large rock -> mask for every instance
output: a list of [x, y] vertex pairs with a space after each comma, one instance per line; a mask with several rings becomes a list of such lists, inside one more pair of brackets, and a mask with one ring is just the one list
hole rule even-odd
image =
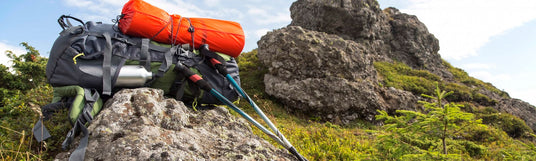
[[306, 29], [337, 35], [343, 39], [352, 40], [364, 45], [373, 53], [384, 56], [382, 60], [388, 59], [402, 62], [416, 69], [424, 69], [448, 79], [452, 79], [452, 74], [447, 71], [438, 53], [439, 47], [439, 42], [433, 34], [429, 33], [425, 25], [418, 20], [416, 16], [405, 14], [400, 12], [394, 8], [389, 8], [383, 11], [381, 10], [377, 1], [373, 0], [298, 0], [292, 4], [290, 8], [292, 21], [289, 26], [300, 26]]
[[369, 39], [367, 40], [377, 39], [381, 39], [391, 31], [387, 22], [386, 15], [382, 13], [378, 3], [376, 0], [298, 0], [292, 4], [291, 9], [290, 7], [292, 21], [290, 25], [293, 26], [301, 26], [307, 29], [312, 30], [325, 32], [331, 34], [335, 34], [345, 39], [354, 40]]
[[264, 81], [267, 93], [276, 97], [285, 102], [288, 106], [301, 111], [306, 111], [330, 120], [344, 123], [359, 118], [373, 121], [377, 110], [412, 109], [416, 108], [408, 105], [417, 103], [417, 97], [408, 92], [399, 90], [378, 88], [377, 74], [372, 62], [376, 55], [371, 53], [366, 47], [353, 41], [340, 38], [339, 36], [305, 29], [299, 26], [290, 26], [268, 33], [259, 42], [259, 49], [258, 56], [264, 65], [269, 67], [269, 73], [265, 75]]
[[391, 50], [388, 55], [391, 59], [400, 61], [415, 69], [425, 69], [444, 78], [450, 79], [453, 78], [452, 74], [448, 71], [441, 58], [438, 52], [439, 50], [439, 42], [433, 34], [429, 33], [425, 25], [421, 22], [420, 22], [416, 16], [399, 12], [399, 10], [395, 8], [386, 8], [383, 13], [387, 14], [389, 18], [389, 23], [391, 27], [391, 33], [392, 35], [388, 45]]
[[[284, 151], [275, 147], [259, 137], [253, 134], [248, 124], [244, 119], [232, 116], [226, 108], [220, 107], [210, 110], [200, 110], [196, 111], [173, 99], [164, 98], [162, 90], [146, 88], [126, 89], [119, 92], [111, 99], [107, 101], [104, 108], [89, 127], [90, 135], [85, 160], [219, 160], [293, 160], [293, 156]], [[70, 153], [66, 152], [57, 155], [58, 160], [67, 160]]]

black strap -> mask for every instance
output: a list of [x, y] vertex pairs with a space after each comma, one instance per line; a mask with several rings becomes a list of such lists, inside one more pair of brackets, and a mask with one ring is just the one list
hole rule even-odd
[[177, 51], [177, 48], [180, 46], [173, 46], [164, 54], [165, 58], [165, 59], [162, 63], [160, 67], [156, 76], [158, 77], [162, 77], [164, 74], [169, 68], [173, 63], [173, 57]]
[[152, 40], [158, 35], [166, 28], [167, 28], [167, 27], [171, 22], [172, 27], [173, 25], [172, 21], [173, 23], [173, 19], [170, 15], [170, 19], [167, 24], [166, 22], [166, 26], [165, 24], [155, 35], [152, 35], [154, 36], [149, 39]]
[[[85, 26], [84, 22], [81, 20], [77, 18], [70, 16], [66, 15], [62, 15], [58, 20], [58, 22], [60, 26], [64, 31], [67, 27], [68, 28], [72, 27], [72, 25], [69, 21], [68, 18], [69, 20], [69, 18], [77, 21], [81, 23], [83, 27], [84, 26]], [[67, 23], [64, 22], [67, 21]]]
[[172, 33], [172, 43], [173, 45], [176, 44], [177, 40], [178, 42], [177, 37], [178, 39], [177, 35], [179, 34], [179, 31], [183, 17], [184, 16], [181, 16], [178, 21], [178, 23], [176, 31], [172, 31], [175, 29], [173, 29], [174, 27], [173, 25], [171, 26], [172, 30], [171, 29]]
[[189, 18], [187, 18], [188, 21], [190, 25], [188, 29], [188, 33], [189, 32], [191, 33], [192, 45], [191, 43], [192, 48], [189, 50], [193, 51], [195, 48], [195, 44], [194, 37], [195, 37], [194, 35], [195, 29]]
[[36, 140], [36, 141], [40, 142], [47, 139], [51, 137], [51, 136], [48, 130], [44, 125], [42, 122], [43, 119], [41, 118], [39, 118], [38, 122], [35, 124], [33, 129], [32, 130], [34, 137]]
[[151, 65], [150, 67], [151, 61], [151, 55], [149, 53], [149, 44], [150, 40], [146, 38], [143, 38], [141, 44], [140, 61], [140, 65], [144, 66], [147, 71], [151, 71]]
[[112, 86], [111, 69], [112, 48], [112, 47], [110, 34], [106, 32], [102, 34], [103, 35], [106, 41], [106, 46], [104, 50], [103, 49], [103, 54], [104, 56], [102, 68], [103, 68], [103, 95], [111, 95]]
[[49, 120], [52, 116], [52, 114], [62, 109], [64, 109], [70, 107], [72, 102], [62, 101], [64, 100], [56, 102], [55, 103], [51, 103], [41, 107], [41, 113], [42, 111], [44, 121]]
[[169, 93], [177, 100], [182, 100], [184, 95], [184, 91], [185, 83], [186, 79], [183, 74], [179, 73], [176, 73], [176, 77], [170, 89], [170, 91]]
[[67, 134], [66, 138], [62, 144], [62, 149], [67, 150], [69, 146], [72, 142], [78, 131], [81, 131], [83, 136], [80, 141], [79, 145], [69, 158], [69, 161], [75, 161], [84, 160], [86, 149], [87, 149], [89, 134], [87, 127], [85, 125], [93, 120], [91, 113], [94, 107], [95, 102], [99, 99], [100, 95], [95, 89], [88, 90], [90, 89], [84, 89], [84, 94], [85, 104], [83, 109], [75, 124], [71, 130]]
[[88, 129], [79, 121], [77, 121], [76, 125], [81, 131], [83, 136], [80, 141], [79, 146], [75, 149], [77, 150], [73, 151], [69, 158], [69, 161], [80, 161], [84, 160], [85, 154], [87, 147], [88, 143], [89, 135]]

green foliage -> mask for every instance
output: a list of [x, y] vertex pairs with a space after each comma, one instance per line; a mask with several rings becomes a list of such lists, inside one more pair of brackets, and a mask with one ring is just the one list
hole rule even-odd
[[45, 71], [47, 59], [40, 56], [38, 51], [33, 47], [24, 42], [20, 44], [25, 47], [28, 53], [18, 56], [10, 51], [5, 51], [5, 53], [14, 65], [10, 68], [0, 64], [0, 106], [7, 106], [5, 105], [11, 101], [7, 100], [13, 95], [17, 96], [26, 91], [46, 84]]
[[411, 92], [414, 94], [433, 94], [435, 87], [435, 82], [439, 82], [439, 86], [447, 91], [453, 91], [454, 93], [447, 96], [446, 99], [452, 102], [475, 102], [481, 105], [488, 106], [493, 106], [498, 102], [479, 92], [482, 89], [488, 90], [501, 96], [508, 98], [508, 94], [505, 92], [497, 89], [489, 83], [485, 83], [475, 78], [471, 77], [464, 71], [458, 68], [452, 67], [447, 61], [442, 62], [448, 67], [448, 69], [453, 75], [455, 79], [453, 82], [449, 82], [443, 81], [440, 77], [425, 70], [416, 70], [411, 68], [405, 64], [400, 62], [391, 63], [387, 62], [375, 62], [374, 65], [379, 74], [383, 79], [384, 83], [381, 84], [392, 88], [393, 87]]
[[257, 49], [251, 51], [246, 53], [242, 53], [237, 59], [237, 63], [239, 64], [240, 75], [241, 81], [241, 86], [245, 89], [249, 89], [248, 93], [254, 93], [257, 97], [263, 96], [263, 97], [267, 96], [264, 92], [264, 86], [263, 79], [268, 70], [261, 64], [257, 56]]
[[28, 90], [41, 85], [45, 84], [45, 70], [46, 64], [48, 59], [39, 56], [39, 52], [33, 47], [24, 42], [20, 44], [25, 47], [28, 53], [17, 56], [10, 51], [6, 51], [7, 56], [10, 58], [13, 64], [13, 73], [9, 72], [5, 66], [0, 67], [2, 76], [0, 77], [1, 81], [0, 87], [3, 88], [12, 90], [14, 89], [23, 90]]
[[[45, 70], [47, 59], [40, 56], [39, 52], [25, 42], [20, 44], [26, 48], [27, 52], [19, 56], [15, 55], [10, 51], [5, 51], [13, 64], [12, 68], [0, 65], [0, 123], [0, 139], [2, 143], [0, 145], [0, 160], [38, 160], [43, 159], [44, 152], [48, 151], [46, 144], [39, 144], [34, 140], [31, 132], [33, 125], [39, 117], [40, 106], [47, 104], [52, 100], [52, 88], [46, 84]], [[50, 131], [53, 133], [56, 131]]]
[[[378, 111], [380, 114], [375, 117], [379, 120], [385, 120], [385, 131], [392, 132], [380, 137], [383, 141], [391, 143], [390, 145], [378, 145], [379, 149], [386, 153], [390, 153], [392, 148], [395, 149], [391, 156], [399, 158], [421, 156], [437, 156], [440, 158], [429, 158], [432, 159], [445, 159], [444, 157], [452, 159], [463, 156], [449, 155], [449, 151], [454, 152], [459, 151], [453, 147], [461, 143], [452, 142], [456, 137], [464, 133], [469, 133], [471, 128], [472, 129], [485, 127], [480, 120], [475, 119], [473, 114], [461, 111], [460, 105], [453, 103], [442, 104], [442, 100], [453, 92], [440, 91], [438, 84], [433, 96], [423, 94], [423, 96], [433, 100], [436, 102], [427, 102], [421, 101], [425, 108], [425, 113], [403, 110], [396, 110], [401, 116], [390, 116], [384, 111]], [[479, 146], [471, 146], [475, 144], [469, 141], [461, 142], [463, 146], [458, 147], [465, 149], [460, 152], [467, 152], [471, 156], [480, 156], [485, 149]], [[455, 143], [457, 144], [451, 145], [448, 143]], [[394, 158], [385, 158], [389, 160]]]
[[408, 66], [400, 62], [396, 62], [392, 64], [388, 62], [373, 62], [376, 69], [384, 79], [384, 85], [389, 87], [393, 87], [420, 94], [420, 93], [431, 94], [434, 87], [434, 82], [442, 80], [441, 78], [424, 70], [416, 70], [412, 69]]
[[477, 79], [468, 75], [468, 73], [459, 68], [454, 67], [449, 63], [444, 60], [443, 59], [443, 64], [448, 67], [448, 71], [452, 73], [456, 81], [465, 84], [466, 86], [486, 89], [490, 91], [499, 95], [504, 98], [510, 98], [508, 93], [504, 91], [500, 90], [495, 87], [490, 83], [487, 83]]
[[490, 114], [481, 114], [480, 116], [484, 121], [484, 123], [498, 128], [504, 131], [511, 137], [516, 138], [525, 137], [529, 137], [529, 134], [532, 133], [532, 129], [527, 125], [526, 125], [524, 121], [519, 118], [507, 113], [492, 113]]

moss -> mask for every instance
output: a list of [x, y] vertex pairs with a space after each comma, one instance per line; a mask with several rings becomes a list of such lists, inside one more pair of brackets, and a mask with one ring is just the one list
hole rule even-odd
[[441, 87], [445, 89], [445, 91], [453, 91], [454, 93], [446, 97], [448, 98], [445, 98], [449, 101], [454, 102], [469, 102], [473, 100], [473, 95], [472, 97], [471, 89], [468, 87], [467, 86], [456, 83], [443, 83]]
[[237, 62], [239, 66], [240, 75], [241, 83], [242, 88], [247, 89], [249, 94], [254, 94], [250, 97], [257, 96], [265, 96], [263, 79], [265, 74], [268, 72], [268, 69], [262, 65], [257, 56], [257, 49], [247, 52], [243, 53], [237, 58]]
[[487, 96], [480, 93], [475, 93], [477, 92], [473, 93], [473, 100], [481, 105], [486, 106], [493, 106], [497, 104], [499, 102], [497, 101], [492, 99]]
[[494, 93], [495, 93], [504, 98], [510, 98], [508, 93], [504, 91], [500, 90], [495, 87], [490, 83], [484, 82], [468, 75], [468, 73], [463, 70], [459, 68], [454, 67], [449, 63], [444, 60], [443, 59], [443, 64], [448, 67], [448, 71], [452, 73], [456, 81], [462, 83], [467, 86], [471, 87], [475, 87], [481, 89], [485, 89]]
[[435, 82], [439, 82], [441, 88], [447, 91], [452, 91], [455, 93], [445, 98], [449, 101], [454, 102], [475, 102], [484, 106], [492, 106], [496, 104], [498, 100], [494, 100], [479, 92], [482, 89], [488, 90], [501, 96], [507, 98], [509, 97], [507, 93], [499, 90], [490, 84], [469, 76], [466, 72], [461, 69], [451, 66], [448, 62], [444, 61], [445, 64], [453, 75], [455, 79], [453, 82], [449, 82], [443, 81], [440, 77], [425, 70], [416, 70], [400, 62], [391, 63], [387, 62], [375, 62], [374, 65], [379, 74], [383, 79], [383, 83], [379, 82], [383, 85], [409, 91], [416, 95], [425, 94], [431, 94], [431, 92], [434, 88]]
[[517, 117], [510, 114], [504, 113], [493, 113], [489, 114], [481, 114], [480, 117], [483, 121], [483, 123], [490, 125], [502, 130], [507, 133], [510, 137], [516, 138], [527, 137], [531, 132], [532, 134], [532, 129], [527, 125], [526, 125], [524, 121]]
[[374, 66], [384, 80], [383, 85], [387, 86], [405, 90], [417, 95], [424, 94], [433, 94], [431, 93], [435, 86], [435, 82], [440, 81], [440, 77], [429, 72], [424, 70], [415, 70], [404, 64], [399, 62], [392, 63], [386, 62], [374, 62]]

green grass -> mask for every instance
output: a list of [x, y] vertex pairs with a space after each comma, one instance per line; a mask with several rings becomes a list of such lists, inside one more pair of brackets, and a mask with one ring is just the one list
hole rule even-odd
[[[336, 125], [329, 122], [320, 122], [319, 120], [301, 113], [294, 112], [264, 92], [263, 75], [268, 72], [260, 63], [256, 57], [257, 51], [253, 50], [238, 57], [242, 84], [244, 89], [276, 125], [279, 129], [304, 157], [310, 160], [385, 160], [390, 158], [394, 160], [402, 159], [387, 155], [384, 151], [392, 151], [398, 147], [388, 146], [381, 137], [391, 135], [384, 128], [365, 121], [357, 120], [347, 125]], [[435, 87], [435, 82], [440, 82], [440, 87], [448, 91], [455, 91], [447, 100], [460, 100], [465, 105], [462, 110], [474, 112], [477, 119], [485, 118], [483, 123], [495, 122], [486, 128], [474, 129], [450, 141], [448, 145], [454, 145], [448, 150], [461, 155], [450, 155], [443, 158], [448, 160], [454, 158], [466, 160], [514, 160], [523, 159], [528, 160], [535, 159], [536, 149], [529, 135], [533, 135], [523, 122], [519, 122], [519, 118], [511, 115], [497, 118], [493, 116], [497, 113], [474, 103], [476, 97], [476, 102], [491, 101], [486, 97], [466, 85], [470, 81], [450, 83], [443, 83], [440, 77], [423, 70], [414, 70], [404, 64], [398, 63], [392, 64], [385, 62], [375, 62], [375, 66], [384, 80], [381, 84], [385, 87], [394, 87], [410, 91], [417, 94], [430, 93]], [[261, 120], [245, 100], [241, 100], [238, 106], [257, 120]], [[420, 155], [413, 156], [409, 154], [406, 159], [425, 158], [437, 159], [436, 154], [431, 152], [425, 152]], [[278, 147], [283, 148], [256, 127], [252, 126], [254, 133], [262, 137]], [[522, 133], [524, 137], [512, 138], [504, 127], [519, 127], [512, 131], [517, 134]], [[479, 88], [495, 88], [475, 79], [473, 85]], [[465, 76], [464, 78], [470, 80], [474, 79], [461, 72], [457, 77]], [[412, 140], [416, 143], [420, 142], [424, 145], [424, 140]], [[484, 117], [493, 117], [493, 120]], [[504, 120], [514, 120], [509, 122]]]
[[449, 63], [444, 60], [443, 59], [443, 64], [448, 67], [448, 71], [452, 73], [455, 78], [456, 81], [461, 83], [467, 86], [472, 86], [478, 88], [483, 88], [488, 90], [499, 95], [504, 98], [510, 98], [508, 93], [504, 91], [500, 90], [495, 87], [490, 83], [484, 82], [468, 75], [467, 72], [466, 72], [459, 68], [454, 67]]
[[454, 92], [454, 94], [446, 98], [448, 101], [457, 102], [473, 102], [485, 106], [494, 106], [499, 100], [494, 100], [485, 95], [480, 92], [481, 89], [485, 89], [505, 98], [509, 98], [507, 93], [496, 88], [490, 84], [469, 76], [466, 72], [458, 68], [451, 66], [448, 62], [444, 61], [449, 70], [454, 76], [454, 82], [449, 82], [443, 81], [440, 77], [425, 70], [419, 70], [413, 69], [405, 64], [400, 62], [388, 63], [390, 62], [374, 62], [374, 66], [383, 80], [381, 84], [388, 87], [392, 87], [409, 91], [416, 95], [425, 94], [431, 94], [435, 86], [435, 82], [439, 82], [441, 89]]

